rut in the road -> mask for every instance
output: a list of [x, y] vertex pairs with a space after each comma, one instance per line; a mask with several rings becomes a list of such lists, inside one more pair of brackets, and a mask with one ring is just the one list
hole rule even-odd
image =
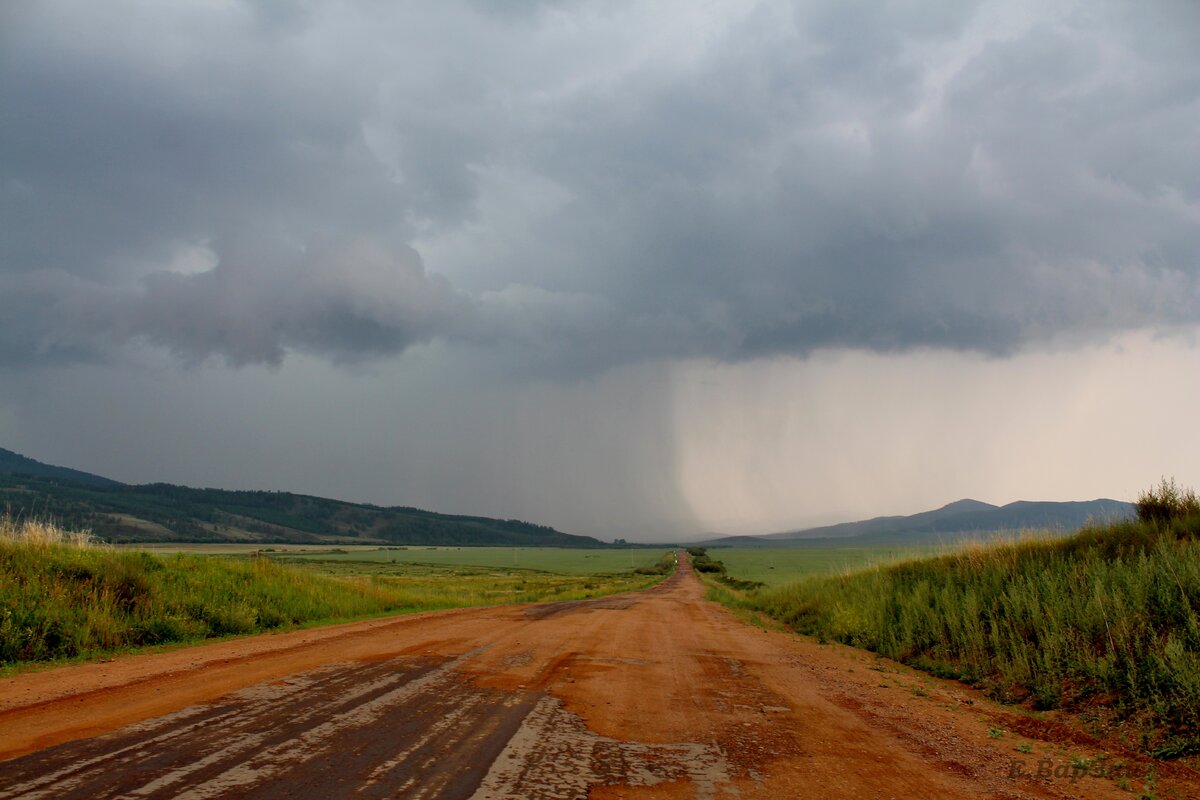
[[135, 725], [106, 736], [60, 746], [3, 764], [0, 780], [0, 798], [175, 798], [243, 797], [323, 796], [390, 797], [405, 789], [410, 797], [468, 796], [539, 698], [474, 687], [453, 669], [460, 661], [408, 658], [371, 664], [337, 664], [231, 694], [219, 701]]
[[728, 779], [724, 757], [714, 746], [697, 744], [655, 745], [622, 742], [597, 735], [542, 692], [511, 692], [474, 686], [455, 669], [478, 650], [455, 659], [397, 658], [370, 664], [338, 664], [236, 692], [218, 701], [134, 725], [103, 737], [62, 745], [6, 763], [0, 769], [0, 798], [102, 800], [106, 798], [352, 797], [479, 798], [583, 797], [593, 784], [614, 783], [647, 786], [680, 779], [694, 780], [702, 797], [715, 797], [715, 787]]

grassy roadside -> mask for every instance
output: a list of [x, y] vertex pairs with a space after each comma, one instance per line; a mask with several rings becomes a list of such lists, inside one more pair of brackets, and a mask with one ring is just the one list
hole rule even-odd
[[944, 677], [960, 678], [980, 686], [999, 699], [1043, 709], [1066, 709], [1077, 713], [1098, 732], [1118, 735], [1129, 745], [1162, 759], [1200, 752], [1200, 506], [1195, 495], [1166, 483], [1142, 496], [1137, 520], [1086, 529], [1072, 537], [974, 547], [938, 557], [882, 566], [839, 576], [816, 577], [776, 589], [712, 592], [713, 599], [741, 608], [761, 611], [802, 633], [867, 649]]
[[0, 518], [0, 666], [98, 656], [132, 648], [187, 642], [405, 612], [502, 603], [580, 599], [645, 587], [662, 579], [660, 575], [565, 575], [494, 568], [463, 569], [425, 565], [409, 570], [403, 565], [311, 562], [299, 567], [265, 558], [236, 558], [190, 554], [159, 555], [98, 545], [85, 536], [44, 523]]
[[757, 582], [770, 587], [782, 586], [813, 575], [826, 575], [846, 573], [894, 562], [944, 554], [955, 548], [950, 544], [923, 544], [910, 546], [890, 545], [849, 545], [840, 546], [740, 547], [715, 547], [708, 551], [709, 556], [720, 561], [725, 566], [727, 574], [742, 580]]

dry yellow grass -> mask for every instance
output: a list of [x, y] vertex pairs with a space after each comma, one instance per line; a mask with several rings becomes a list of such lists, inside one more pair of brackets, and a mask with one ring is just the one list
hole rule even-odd
[[94, 547], [103, 545], [88, 531], [68, 531], [50, 521], [28, 519], [18, 520], [5, 516], [0, 518], [0, 543], [9, 543], [35, 547], [46, 547], [58, 545], [76, 547]]

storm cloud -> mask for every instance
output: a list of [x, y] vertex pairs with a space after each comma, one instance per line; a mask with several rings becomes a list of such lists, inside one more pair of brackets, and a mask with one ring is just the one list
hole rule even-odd
[[1200, 317], [1200, 6], [1192, 2], [997, 2], [663, 0], [391, 3], [303, 0], [195, 2], [16, 0], [0, 3], [0, 447], [127, 481], [286, 490], [543, 522], [574, 532], [638, 540], [717, 530], [756, 532], [879, 514], [916, 512], [967, 495], [993, 502], [1130, 496], [1165, 473], [1195, 483], [1200, 451], [1181, 434], [1198, 389]]
[[1200, 14], [1192, 4], [832, 3], [530, 3], [499, 14], [476, 2], [386, 7], [349, 3], [105, 4], [48, 2], [6, 4], [0, 50], [0, 360], [10, 366], [127, 359], [144, 347], [163, 349], [183, 363], [277, 364], [292, 351], [350, 363], [390, 358], [433, 340], [471, 350], [495, 348], [535, 371], [585, 373], [652, 358], [703, 357], [734, 361], [844, 346], [891, 353], [926, 346], [1006, 355], [1065, 334], [1098, 341], [1147, 326], [1186, 326], [1200, 322], [1200, 57], [1193, 41]]

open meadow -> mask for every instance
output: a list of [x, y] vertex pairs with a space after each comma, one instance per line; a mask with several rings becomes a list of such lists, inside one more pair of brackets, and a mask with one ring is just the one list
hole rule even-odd
[[664, 550], [649, 548], [615, 549], [596, 550], [543, 547], [389, 547], [350, 550], [334, 547], [279, 551], [268, 549], [263, 553], [275, 559], [297, 564], [309, 562], [356, 562], [404, 565], [430, 565], [531, 570], [568, 575], [614, 574], [629, 573], [639, 567], [651, 567], [663, 556]]
[[378, 549], [350, 552], [343, 548], [274, 548], [264, 553], [255, 548], [171, 548], [174, 552], [108, 546], [49, 524], [0, 518], [0, 668], [26, 663], [95, 656], [138, 647], [180, 643], [389, 614], [495, 604], [585, 599], [647, 587], [664, 578], [673, 563], [663, 550], [590, 552], [548, 548]]
[[724, 563], [728, 575], [741, 580], [761, 583], [774, 588], [812, 576], [832, 575], [913, 558], [917, 558], [945, 552], [946, 546], [934, 545], [903, 547], [892, 545], [870, 546], [805, 546], [766, 548], [708, 548], [708, 556]]

